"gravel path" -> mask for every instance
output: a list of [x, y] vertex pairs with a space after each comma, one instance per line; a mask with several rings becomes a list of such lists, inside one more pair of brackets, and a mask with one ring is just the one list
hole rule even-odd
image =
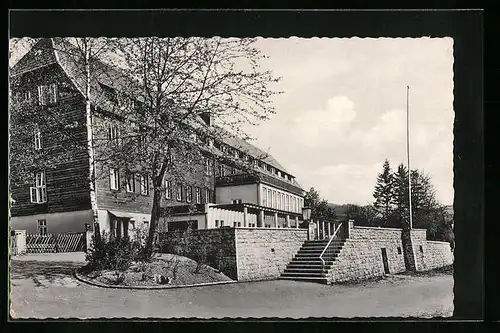
[[11, 262], [11, 314], [17, 318], [135, 318], [167, 318], [282, 317], [300, 318], [313, 317], [369, 317], [373, 316], [394, 317], [412, 316], [416, 317], [451, 316], [453, 309], [453, 277], [450, 273], [431, 276], [399, 276], [389, 277], [383, 280], [351, 285], [335, 285], [329, 286], [312, 283], [281, 280], [166, 290], [126, 290], [106, 289], [90, 286], [76, 281], [71, 275], [74, 268], [82, 265], [82, 256], [49, 255], [47, 261], [42, 257], [15, 259]]

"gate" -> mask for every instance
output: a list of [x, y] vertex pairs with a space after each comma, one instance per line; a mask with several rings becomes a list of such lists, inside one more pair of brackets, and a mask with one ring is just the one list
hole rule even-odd
[[63, 234], [48, 234], [44, 235], [36, 234], [26, 234], [26, 253], [48, 253], [71, 252], [79, 252], [86, 251], [86, 246], [85, 233], [67, 233]]

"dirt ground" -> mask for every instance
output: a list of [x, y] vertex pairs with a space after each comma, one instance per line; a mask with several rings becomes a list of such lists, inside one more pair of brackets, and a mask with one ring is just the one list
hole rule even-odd
[[71, 254], [73, 255], [56, 254], [52, 255], [37, 255], [11, 260], [11, 315], [16, 318], [195, 318], [277, 317], [284, 318], [335, 317], [347, 318], [358, 317], [420, 317], [451, 316], [453, 311], [453, 275], [449, 272], [416, 276], [403, 275], [391, 276], [381, 280], [347, 285], [324, 285], [313, 283], [279, 280], [165, 290], [130, 290], [106, 289], [83, 284], [72, 277], [72, 271], [83, 264], [85, 255]]

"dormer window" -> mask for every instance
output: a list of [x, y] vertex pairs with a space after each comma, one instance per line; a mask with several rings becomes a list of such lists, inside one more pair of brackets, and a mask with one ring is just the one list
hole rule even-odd
[[38, 101], [39, 105], [44, 105], [53, 104], [57, 102], [57, 83], [53, 83], [49, 85], [39, 85], [38, 88]]
[[108, 86], [103, 84], [99, 84], [101, 88], [102, 88], [105, 95], [111, 102], [116, 103], [117, 103], [117, 99], [118, 101], [116, 90]]
[[23, 101], [27, 103], [33, 102], [32, 101], [32, 95], [30, 90], [26, 90], [23, 95]]
[[114, 125], [112, 125], [108, 127], [108, 140], [115, 142], [118, 142], [119, 134], [119, 130], [118, 126]]

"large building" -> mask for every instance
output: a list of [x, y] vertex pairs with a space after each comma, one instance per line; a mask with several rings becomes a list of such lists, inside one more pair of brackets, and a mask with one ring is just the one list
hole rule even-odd
[[[27, 174], [22, 182], [11, 160], [11, 195], [14, 203], [11, 208], [11, 228], [26, 230], [31, 233], [49, 233], [80, 232], [94, 220], [91, 206], [90, 159], [87, 151], [76, 146], [61, 147], [61, 135], [44, 129], [44, 117], [57, 115], [58, 121], [85, 145], [90, 142], [87, 138], [100, 135], [96, 132], [89, 136], [87, 128], [97, 131], [98, 126], [90, 126], [86, 111], [85, 88], [85, 78], [65, 52], [61, 52], [57, 45], [65, 41], [52, 39], [42, 39], [10, 70], [11, 97], [24, 103], [38, 112], [40, 119], [34, 129], [25, 133], [22, 142], [11, 142], [11, 145], [21, 145], [25, 152], [34, 156], [44, 151], [49, 156], [61, 154], [61, 148], [67, 157], [47, 168], [40, 168]], [[195, 173], [182, 183], [173, 183], [165, 179], [166, 192], [162, 199], [163, 215], [161, 228], [174, 229], [185, 228], [190, 222], [194, 228], [241, 227], [285, 228], [298, 226], [302, 219], [302, 209], [304, 205], [304, 191], [293, 176], [272, 157], [245, 141], [236, 137], [227, 136], [223, 139], [210, 141], [210, 149], [202, 163], [201, 173]], [[103, 170], [95, 180], [95, 192], [100, 228], [116, 235], [126, 235], [131, 229], [149, 225], [152, 202], [151, 180], [147, 174], [130, 173], [118, 165], [112, 166], [97, 163], [96, 170]], [[111, 98], [125, 88], [114, 73], [120, 71], [108, 64], [97, 63], [106, 75], [97, 76], [91, 90], [90, 98], [93, 124], [108, 122], [115, 104], [121, 101]], [[251, 165], [252, 172], [242, 172], [235, 163], [211, 156], [224, 156], [228, 154]], [[107, 132], [107, 139], [114, 140], [114, 127], [111, 123]], [[214, 126], [209, 118], [201, 116], [199, 120], [205, 126]], [[11, 108], [10, 113], [17, 112], [15, 108]], [[10, 128], [11, 133], [20, 129]]]

